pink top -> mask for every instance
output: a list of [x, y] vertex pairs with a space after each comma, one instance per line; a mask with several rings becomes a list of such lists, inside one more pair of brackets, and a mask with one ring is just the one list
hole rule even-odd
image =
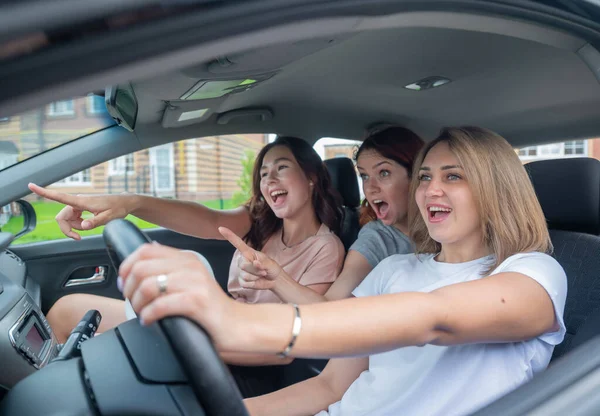
[[[331, 283], [337, 278], [343, 264], [345, 253], [342, 241], [323, 223], [318, 230], [317, 234], [292, 247], [286, 247], [282, 240], [282, 229], [269, 238], [261, 251], [283, 267], [288, 275], [302, 285], [307, 286], [318, 284]], [[238, 257], [241, 255], [237, 249], [234, 254], [230, 267], [228, 286], [229, 293], [237, 300], [249, 303], [282, 303], [281, 299], [270, 290], [263, 290], [245, 289], [241, 287], [238, 281], [240, 270], [237, 266]]]

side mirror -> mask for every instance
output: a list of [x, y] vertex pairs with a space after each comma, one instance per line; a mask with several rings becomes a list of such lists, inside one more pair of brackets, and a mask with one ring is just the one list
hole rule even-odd
[[13, 240], [18, 238], [34, 230], [36, 226], [36, 214], [32, 205], [28, 202], [24, 200], [19, 200], [0, 208], [0, 231], [10, 233], [14, 236]]

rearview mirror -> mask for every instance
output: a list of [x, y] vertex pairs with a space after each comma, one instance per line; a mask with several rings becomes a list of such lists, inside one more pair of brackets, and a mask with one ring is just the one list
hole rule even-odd
[[138, 107], [136, 96], [131, 85], [126, 85], [110, 86], [105, 88], [105, 102], [107, 110], [111, 117], [115, 120], [117, 124], [128, 130], [133, 132], [136, 123]]
[[36, 215], [33, 206], [28, 202], [24, 200], [20, 200], [4, 206], [0, 210], [0, 231], [11, 233], [15, 239], [34, 230], [36, 226]]

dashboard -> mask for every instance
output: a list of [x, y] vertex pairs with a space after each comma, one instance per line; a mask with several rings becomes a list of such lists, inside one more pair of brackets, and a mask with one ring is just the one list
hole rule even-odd
[[40, 308], [41, 299], [39, 286], [33, 279], [28, 278], [26, 264], [17, 256], [8, 249], [0, 254], [0, 389], [9, 390], [19, 381], [39, 369], [47, 365], [58, 353], [58, 344], [50, 326]]

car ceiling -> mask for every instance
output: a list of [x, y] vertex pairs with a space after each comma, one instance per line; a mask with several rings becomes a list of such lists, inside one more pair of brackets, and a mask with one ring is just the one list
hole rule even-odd
[[[498, 131], [516, 147], [528, 144], [600, 135], [600, 85], [594, 74], [577, 53], [587, 42], [570, 35], [527, 23], [481, 16], [450, 14], [421, 13], [410, 19], [400, 16], [379, 21], [377, 26], [401, 26], [358, 30], [343, 34], [272, 46], [227, 56], [236, 65], [221, 70], [213, 60], [133, 83], [140, 104], [138, 138], [151, 144], [187, 137], [228, 133], [270, 132], [296, 135], [312, 141], [324, 136], [354, 138], [363, 138], [369, 126], [379, 123], [398, 123], [411, 128], [430, 140], [443, 125], [479, 125]], [[218, 79], [226, 76], [225, 70], [241, 77], [249, 77], [263, 72], [276, 71], [276, 75], [249, 90], [216, 99], [179, 103], [178, 98], [201, 79]], [[163, 128], [161, 122], [164, 112], [184, 105], [185, 111], [210, 107], [214, 117], [187, 127]], [[262, 121], [257, 118], [242, 118], [224, 126], [216, 124], [217, 114], [245, 108], [265, 108], [273, 112], [272, 120]], [[406, 90], [403, 86], [429, 76], [442, 76], [452, 79], [451, 83], [441, 87], [423, 91]]]
[[[117, 126], [93, 134], [20, 163], [0, 173], [0, 184], [4, 187], [0, 203], [10, 201], [26, 194], [29, 180], [45, 185], [96, 164], [133, 151], [188, 138], [227, 134], [268, 133], [298, 136], [312, 143], [321, 137], [363, 138], [371, 127], [383, 123], [396, 123], [413, 129], [427, 140], [433, 139], [441, 127], [471, 124], [489, 128], [502, 134], [515, 147], [581, 138], [600, 137], [600, 84], [594, 73], [600, 78], [600, 53], [590, 44], [600, 39], [600, 30], [566, 31], [561, 28], [518, 18], [480, 13], [419, 11], [384, 15], [331, 17], [276, 25], [167, 53], [95, 75], [51, 86], [18, 100], [15, 108], [31, 108], [47, 102], [131, 81], [139, 103], [138, 120], [133, 134]], [[275, 72], [274, 76], [249, 90], [210, 100], [183, 102], [178, 99], [199, 81], [233, 76], [247, 78], [265, 72]], [[176, 127], [172, 113], [209, 107], [212, 114], [203, 121]], [[433, 75], [448, 77], [453, 82], [438, 88], [417, 92], [404, 89], [405, 85]], [[228, 112], [249, 109], [268, 110], [273, 117], [237, 117], [226, 123], [219, 122]], [[214, 61], [217, 56], [235, 62], [234, 66], [219, 67]], [[590, 52], [591, 64], [584, 62], [582, 50]]]

